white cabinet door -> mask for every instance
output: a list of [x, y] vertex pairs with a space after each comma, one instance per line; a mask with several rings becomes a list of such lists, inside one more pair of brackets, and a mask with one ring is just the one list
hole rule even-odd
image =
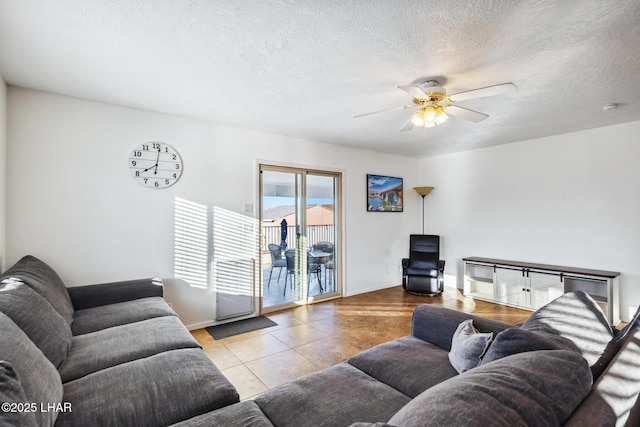
[[529, 304], [530, 308], [537, 309], [541, 307], [564, 294], [564, 284], [559, 274], [538, 273], [529, 271], [528, 273], [529, 279], [529, 286], [528, 290]]
[[523, 269], [514, 269], [497, 267], [495, 275], [495, 299], [501, 303], [523, 307], [528, 307], [528, 301], [526, 289], [527, 287], [527, 282], [525, 273]]

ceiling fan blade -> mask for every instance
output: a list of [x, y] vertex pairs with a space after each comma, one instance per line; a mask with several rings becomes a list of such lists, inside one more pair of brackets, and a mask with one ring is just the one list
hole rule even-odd
[[449, 96], [453, 101], [460, 101], [477, 98], [509, 94], [517, 91], [518, 89], [516, 85], [512, 83], [503, 83], [505, 84], [500, 84], [477, 89], [457, 93]]
[[467, 120], [477, 123], [489, 117], [487, 114], [482, 113], [478, 112], [465, 108], [454, 105], [449, 105], [451, 106], [446, 107], [445, 112], [448, 114]]
[[357, 118], [367, 116], [384, 112], [407, 109], [416, 108], [420, 106], [418, 105], [404, 105], [406, 106], [402, 106], [386, 109], [380, 110], [366, 113], [353, 116], [355, 118]]
[[405, 123], [400, 130], [400, 132], [404, 132], [412, 130], [414, 126], [412, 120], [415, 115], [417, 112], [413, 114], [412, 114], [408, 120]]
[[428, 99], [429, 97], [423, 90], [418, 87], [414, 86], [399, 86], [397, 87], [410, 95], [414, 98], [423, 99]]

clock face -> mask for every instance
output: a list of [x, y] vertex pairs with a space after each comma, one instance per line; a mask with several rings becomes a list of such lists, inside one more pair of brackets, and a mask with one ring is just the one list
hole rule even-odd
[[160, 189], [169, 187], [177, 182], [182, 173], [183, 165], [180, 157], [176, 150], [167, 144], [159, 142], [145, 142], [134, 148], [129, 157], [129, 170], [136, 181], [149, 188]]

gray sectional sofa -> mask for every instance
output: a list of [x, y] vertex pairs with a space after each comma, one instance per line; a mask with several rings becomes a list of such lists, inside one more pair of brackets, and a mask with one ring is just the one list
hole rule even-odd
[[[0, 399], [23, 411], [0, 411], [0, 425], [155, 426], [237, 426], [241, 427], [364, 426], [635, 426], [640, 425], [640, 330], [636, 319], [622, 331], [613, 330], [595, 302], [583, 292], [568, 293], [534, 313], [524, 324], [519, 327], [427, 304], [417, 307], [412, 317], [412, 334], [357, 354], [345, 362], [268, 391], [252, 400], [239, 402], [236, 391], [202, 352], [161, 297], [161, 285], [152, 279], [67, 289], [50, 267], [32, 257], [26, 257], [0, 277]], [[21, 401], [38, 407], [18, 406]]]
[[0, 414], [0, 425], [31, 426], [139, 426], [160, 426], [178, 422], [238, 402], [239, 394], [208, 358], [163, 298], [161, 281], [152, 279], [67, 288], [57, 274], [48, 266], [33, 256], [26, 256], [0, 277], [0, 402], [4, 405]]
[[[265, 392], [251, 401], [245, 401], [178, 423], [175, 427], [222, 426], [282, 427], [287, 426], [417, 427], [558, 426], [640, 426], [640, 329], [635, 321], [622, 331], [614, 331], [595, 302], [583, 292], [567, 294], [539, 310], [519, 327], [431, 305], [417, 306], [412, 319], [412, 335], [394, 340], [357, 354], [345, 362]], [[472, 333], [465, 333], [465, 324], [473, 324]], [[453, 365], [467, 370], [460, 373]]]

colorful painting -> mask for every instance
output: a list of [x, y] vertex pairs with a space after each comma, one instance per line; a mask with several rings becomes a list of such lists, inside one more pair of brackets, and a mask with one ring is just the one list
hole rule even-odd
[[399, 178], [379, 175], [367, 174], [367, 211], [374, 212], [403, 212], [403, 179]]

